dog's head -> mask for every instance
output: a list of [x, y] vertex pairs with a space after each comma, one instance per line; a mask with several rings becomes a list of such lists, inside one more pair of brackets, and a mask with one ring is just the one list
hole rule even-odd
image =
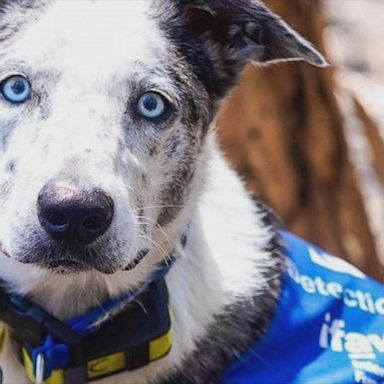
[[94, 269], [106, 274], [131, 267], [150, 250], [156, 247], [157, 237], [173, 237], [182, 233], [185, 219], [171, 235], [170, 229], [191, 203], [200, 180], [207, 137], [219, 103], [233, 84], [248, 61], [264, 63], [286, 60], [303, 60], [319, 66], [325, 65], [322, 56], [306, 41], [257, 1], [245, 0], [184, 0], [76, 1], [20, 1], [1, 1], [0, 28], [0, 130], [1, 134], [0, 207], [0, 242], [3, 255], [22, 263], [37, 265], [47, 271], [79, 272]]

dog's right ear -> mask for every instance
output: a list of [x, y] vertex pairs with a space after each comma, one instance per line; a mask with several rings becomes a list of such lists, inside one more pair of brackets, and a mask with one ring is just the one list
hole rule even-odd
[[249, 60], [259, 63], [271, 63], [283, 61], [305, 61], [313, 65], [322, 67], [328, 65], [322, 55], [308, 42], [277, 16], [270, 11], [258, 0], [170, 0], [177, 14], [173, 20], [177, 20], [179, 39], [187, 50], [192, 48], [187, 48], [188, 42], [197, 42], [211, 62], [219, 81], [224, 81], [230, 86]]

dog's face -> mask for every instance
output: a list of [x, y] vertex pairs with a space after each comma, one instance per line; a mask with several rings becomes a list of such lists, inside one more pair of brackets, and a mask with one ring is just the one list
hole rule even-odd
[[168, 225], [176, 220], [191, 199], [209, 127], [214, 118], [218, 103], [233, 84], [248, 60], [267, 62], [282, 59], [300, 59], [319, 65], [324, 64], [320, 55], [307, 43], [260, 4], [250, 0], [196, 1], [170, 0], [90, 1], [31, 1], [5, 1], [0, 18], [0, 125], [1, 139], [0, 200], [0, 241], [3, 254], [22, 263], [33, 264], [50, 271], [82, 272], [94, 269], [106, 274], [133, 267], [154, 245], [154, 231], [166, 231]]

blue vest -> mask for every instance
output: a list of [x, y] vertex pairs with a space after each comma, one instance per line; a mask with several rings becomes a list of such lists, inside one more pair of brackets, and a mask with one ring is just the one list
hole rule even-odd
[[254, 346], [230, 365], [223, 373], [222, 384], [349, 384], [354, 383], [373, 384], [384, 383], [384, 288], [351, 265], [341, 259], [335, 257], [289, 233], [283, 232], [283, 237], [286, 247], [288, 270], [283, 283], [283, 289], [278, 308], [270, 325], [268, 333]]

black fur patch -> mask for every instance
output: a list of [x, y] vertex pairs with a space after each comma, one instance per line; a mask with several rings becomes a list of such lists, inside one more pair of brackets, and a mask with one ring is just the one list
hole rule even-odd
[[155, 0], [161, 27], [170, 41], [174, 43], [180, 53], [191, 66], [193, 72], [201, 82], [210, 96], [218, 98], [223, 97], [234, 84], [247, 62], [251, 60], [264, 63], [272, 61], [290, 59], [303, 60], [315, 65], [324, 66], [325, 62], [322, 56], [307, 42], [277, 16], [267, 9], [261, 2], [245, 0]]

